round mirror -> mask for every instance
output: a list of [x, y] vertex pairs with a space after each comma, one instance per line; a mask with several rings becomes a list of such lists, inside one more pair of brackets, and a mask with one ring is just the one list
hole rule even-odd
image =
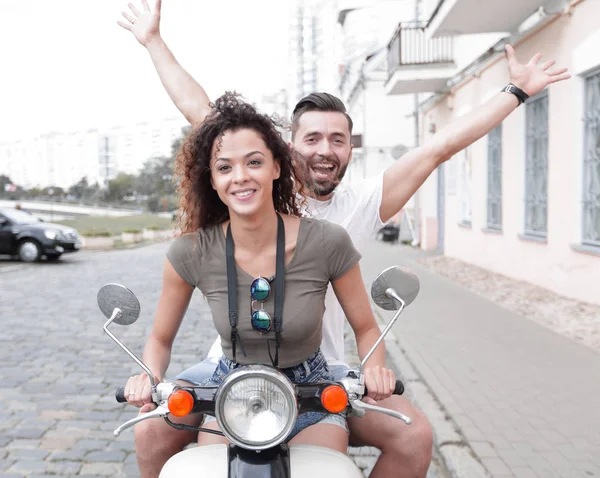
[[410, 269], [397, 266], [393, 266], [383, 271], [374, 281], [371, 288], [371, 297], [378, 306], [386, 310], [398, 310], [400, 307], [400, 303], [386, 294], [386, 290], [390, 288], [394, 290], [399, 297], [404, 301], [406, 306], [413, 302], [420, 290], [420, 282], [418, 278]]
[[140, 304], [137, 298], [133, 292], [124, 286], [116, 283], [110, 283], [101, 287], [97, 295], [97, 299], [98, 305], [103, 314], [108, 318], [112, 317], [115, 308], [119, 308], [122, 312], [121, 316], [113, 321], [120, 325], [131, 325], [137, 320], [140, 314]]

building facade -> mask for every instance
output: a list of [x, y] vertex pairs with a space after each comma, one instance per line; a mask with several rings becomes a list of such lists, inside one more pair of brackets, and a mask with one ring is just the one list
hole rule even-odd
[[409, 18], [413, 9], [409, 8], [405, 2], [375, 2], [355, 8], [352, 2], [340, 2], [338, 18], [338, 22], [342, 27], [343, 50], [339, 84], [337, 92], [345, 104], [354, 124], [353, 134], [356, 142], [352, 160], [347, 171], [347, 180], [351, 182], [360, 180], [380, 173], [392, 165], [402, 153], [415, 146], [414, 95], [403, 95], [387, 96], [385, 89], [385, 83], [387, 79], [387, 44], [395, 29], [399, 18]]
[[597, 292], [600, 279], [600, 49], [600, 2], [594, 0], [539, 2], [524, 1], [520, 17], [514, 12], [503, 12], [500, 1], [488, 1], [477, 19], [466, 19], [456, 14], [458, 8], [464, 8], [472, 0], [453, 0], [441, 3], [434, 19], [430, 24], [432, 37], [441, 32], [489, 33], [486, 29], [495, 28], [507, 31], [505, 38], [474, 59], [470, 65], [448, 79], [446, 88], [430, 97], [421, 107], [424, 140], [453, 120], [469, 112], [497, 94], [509, 82], [508, 70], [503, 48], [506, 41], [515, 47], [519, 61], [526, 61], [537, 52], [569, 68], [573, 78], [550, 87], [518, 108], [497, 128], [443, 165], [421, 190], [430, 207], [422, 210], [423, 248], [439, 247], [448, 255], [510, 277], [536, 284], [565, 296], [592, 303], [600, 303]]

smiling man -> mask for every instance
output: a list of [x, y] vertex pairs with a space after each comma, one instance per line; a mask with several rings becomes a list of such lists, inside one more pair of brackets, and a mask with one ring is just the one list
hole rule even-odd
[[[363, 251], [373, 234], [403, 208], [410, 198], [437, 167], [458, 152], [484, 136], [499, 124], [528, 97], [538, 94], [549, 84], [569, 78], [565, 69], [550, 70], [555, 62], [549, 61], [538, 67], [541, 55], [537, 54], [526, 64], [519, 64], [511, 46], [506, 45], [510, 85], [488, 102], [452, 123], [432, 137], [427, 143], [411, 151], [380, 175], [352, 185], [340, 185], [352, 156], [351, 136], [353, 124], [341, 100], [328, 93], [313, 93], [299, 101], [293, 112], [291, 149], [307, 190], [307, 214], [342, 225], [350, 234], [357, 249]], [[432, 449], [432, 430], [425, 416], [404, 397], [393, 396], [377, 404], [399, 411], [413, 418], [413, 424], [408, 426], [376, 413], [367, 413], [364, 418], [348, 419], [351, 444], [377, 447], [382, 451], [370, 477], [424, 477], [430, 464]], [[123, 12], [126, 20], [118, 23], [131, 32], [148, 51], [166, 91], [178, 108], [192, 125], [198, 126], [211, 111], [210, 101], [203, 88], [179, 64], [160, 36], [160, 0], [150, 9], [146, 0], [142, 0], [143, 12], [129, 4], [131, 12]], [[137, 460], [143, 477], [156, 476], [167, 459], [194, 440], [194, 435], [172, 429], [162, 421], [148, 421], [138, 425], [135, 431]], [[322, 350], [335, 376], [339, 378], [345, 374], [344, 337], [345, 315], [330, 290], [326, 298], [326, 312], [324, 316]], [[193, 368], [199, 377], [211, 375], [222, 352], [218, 341], [209, 352], [209, 358]], [[153, 405], [149, 403], [142, 407], [141, 412], [149, 411]]]

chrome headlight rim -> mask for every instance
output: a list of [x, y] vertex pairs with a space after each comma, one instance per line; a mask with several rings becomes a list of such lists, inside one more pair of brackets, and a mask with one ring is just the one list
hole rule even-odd
[[[229, 373], [225, 378], [216, 393], [215, 400], [215, 417], [223, 433], [232, 443], [245, 449], [258, 450], [263, 450], [276, 446], [284, 441], [292, 430], [296, 423], [298, 416], [298, 407], [295, 390], [290, 380], [282, 373], [272, 367], [260, 365], [243, 366]], [[281, 433], [270, 441], [258, 443], [241, 440], [228, 426], [224, 418], [223, 408], [227, 394], [234, 385], [248, 378], [263, 378], [275, 383], [283, 390], [285, 397], [290, 403], [290, 407], [291, 415], [286, 426]]]

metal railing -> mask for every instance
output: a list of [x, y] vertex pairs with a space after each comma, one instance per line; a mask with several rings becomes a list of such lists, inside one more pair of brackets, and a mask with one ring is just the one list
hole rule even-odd
[[388, 45], [388, 72], [390, 77], [399, 66], [425, 65], [453, 63], [454, 59], [453, 51], [454, 45], [454, 39], [451, 37], [427, 38], [425, 30], [426, 23], [400, 23]]

